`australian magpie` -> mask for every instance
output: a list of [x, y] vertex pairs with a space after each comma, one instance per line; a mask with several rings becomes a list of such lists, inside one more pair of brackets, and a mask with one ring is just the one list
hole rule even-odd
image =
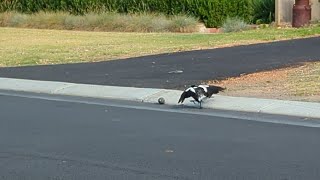
[[212, 86], [206, 85], [201, 85], [195, 86], [197, 85], [193, 85], [191, 86], [185, 90], [184, 91], [181, 95], [179, 100], [178, 103], [183, 103], [186, 98], [192, 97], [195, 100], [192, 102], [197, 102], [200, 104], [200, 108], [202, 108], [202, 102], [204, 98], [211, 98], [213, 94], [216, 94], [220, 92], [221, 91], [225, 90], [225, 88], [219, 86], [215, 86], [211, 85]]

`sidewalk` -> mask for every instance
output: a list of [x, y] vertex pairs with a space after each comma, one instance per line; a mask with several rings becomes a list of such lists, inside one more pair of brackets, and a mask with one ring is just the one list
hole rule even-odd
[[[135, 101], [150, 103], [158, 103], [158, 98], [163, 97], [168, 105], [177, 105], [178, 100], [182, 92], [177, 90], [160, 89], [150, 88], [138, 88], [126, 87], [108, 86], [70, 83], [60, 82], [39, 81], [35, 80], [28, 80], [5, 78], [0, 78], [0, 90], [7, 90], [40, 93], [61, 95], [65, 95], [87, 97], [97, 98], [116, 99]], [[316, 103], [292, 101], [288, 101], [264, 99], [237, 97], [232, 97], [216, 95], [215, 97], [208, 100], [203, 104], [203, 108], [249, 112], [253, 112], [262, 113], [295, 116], [310, 118], [320, 118], [320, 103]], [[199, 107], [186, 100], [184, 105], [188, 106]]]

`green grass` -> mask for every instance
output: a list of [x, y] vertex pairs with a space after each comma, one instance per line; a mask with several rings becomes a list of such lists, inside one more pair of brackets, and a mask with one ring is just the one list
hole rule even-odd
[[175, 52], [180, 51], [215, 48], [235, 45], [256, 43], [270, 41], [297, 38], [311, 36], [320, 34], [320, 27], [315, 27], [296, 29], [278, 29], [270, 28], [233, 33], [217, 34], [199, 34], [195, 33], [191, 34], [179, 33], [125, 33], [103, 32], [72, 31], [62, 30], [47, 30], [14, 28], [0, 28], [0, 66], [20, 66], [44, 64], [54, 64], [101, 61], [121, 58], [132, 57], [154, 54]]

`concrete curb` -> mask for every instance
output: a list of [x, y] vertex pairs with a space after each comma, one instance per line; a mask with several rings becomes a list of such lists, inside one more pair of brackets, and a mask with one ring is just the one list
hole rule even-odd
[[[174, 90], [146, 88], [121, 87], [111, 86], [94, 85], [84, 84], [80, 84], [60, 82], [41, 81], [6, 78], [0, 78], [0, 90], [7, 90], [28, 92], [61, 95], [80, 96], [84, 97], [103, 98], [116, 99], [145, 102], [150, 103], [157, 103], [159, 97], [164, 97], [167, 105], [176, 105], [182, 91]], [[250, 112], [285, 115], [292, 116], [296, 116], [310, 118], [320, 118], [320, 103], [303, 102], [293, 101], [287, 101], [266, 99], [235, 97], [224, 96], [216, 95], [215, 97], [207, 100], [203, 105], [204, 108], [249, 112]], [[183, 105], [190, 106], [197, 106], [187, 100]]]

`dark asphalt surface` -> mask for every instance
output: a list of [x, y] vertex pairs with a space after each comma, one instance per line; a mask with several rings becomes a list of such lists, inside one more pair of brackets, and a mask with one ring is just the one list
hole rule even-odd
[[[124, 86], [139, 87], [165, 88], [170, 89], [174, 88], [181, 89], [184, 85], [197, 84], [203, 81], [238, 76], [241, 74], [273, 69], [297, 64], [303, 62], [320, 60], [320, 37], [285, 41], [245, 46], [207, 50], [148, 56], [123, 60], [104, 62], [61, 65], [39, 66], [33, 67], [11, 68], [0, 68], [0, 77], [7, 77], [54, 81], [72, 82], [77, 83]], [[177, 70], [184, 73], [169, 73]]]
[[[70, 102], [53, 101], [0, 95], [0, 179], [7, 180], [43, 180], [48, 179], [71, 180], [94, 179], [141, 180], [163, 180], [177, 179], [188, 180], [210, 180], [214, 179], [225, 180], [320, 180], [320, 133], [319, 128], [313, 128], [280, 124], [275, 124], [206, 115], [172, 112], [168, 112], [172, 107], [153, 105], [146, 107], [138, 103], [129, 104], [118, 102], [113, 105], [99, 105]], [[275, 119], [283, 120], [281, 116], [271, 116]], [[196, 111], [202, 113], [197, 108], [186, 111]], [[160, 110], [148, 110], [151, 106]]]

